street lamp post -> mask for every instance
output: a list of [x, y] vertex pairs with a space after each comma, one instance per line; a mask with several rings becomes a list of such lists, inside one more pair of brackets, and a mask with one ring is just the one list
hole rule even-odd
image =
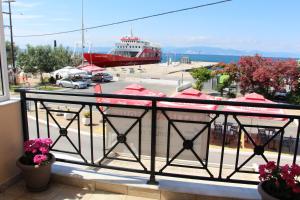
[[85, 46], [84, 35], [84, 0], [82, 0], [81, 4], [82, 2], [82, 68], [84, 64], [84, 50]]
[[10, 34], [11, 50], [12, 63], [13, 71], [13, 81], [16, 86], [16, 78], [15, 76], [16, 72], [15, 61], [14, 48], [13, 33], [12, 24], [12, 20], [11, 3], [16, 1], [14, 0], [10, 0], [8, 1], [4, 1], [2, 2], [8, 3], [9, 12], [8, 13], [6, 12], [2, 12], [9, 15], [10, 27], [9, 25], [10, 29]]

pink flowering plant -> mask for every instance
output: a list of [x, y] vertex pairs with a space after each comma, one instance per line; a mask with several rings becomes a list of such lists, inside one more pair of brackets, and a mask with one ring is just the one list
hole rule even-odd
[[276, 162], [271, 161], [264, 165], [260, 165], [259, 168], [259, 179], [262, 183], [262, 186], [265, 192], [277, 198], [285, 200], [296, 199], [300, 199], [300, 166], [296, 164], [293, 164], [290, 166], [287, 164], [283, 166], [277, 167], [275, 163]]
[[37, 138], [39, 139], [29, 140], [24, 143], [24, 149], [25, 153], [21, 160], [22, 163], [28, 165], [38, 165], [36, 166], [44, 165], [48, 164], [51, 159], [51, 154], [49, 153], [50, 145], [52, 144], [52, 140], [49, 138], [44, 138], [46, 139]]

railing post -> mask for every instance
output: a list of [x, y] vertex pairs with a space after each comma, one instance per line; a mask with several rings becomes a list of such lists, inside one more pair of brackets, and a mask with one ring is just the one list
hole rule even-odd
[[20, 94], [21, 108], [22, 125], [23, 133], [23, 140], [26, 141], [29, 139], [28, 123], [27, 112], [27, 108], [26, 95], [26, 91], [25, 89], [21, 89], [19, 90]]
[[300, 118], [297, 119], [298, 121], [297, 135], [296, 137], [295, 144], [294, 148], [295, 147], [294, 151], [293, 164], [296, 164], [297, 157], [298, 151], [299, 140], [300, 138], [299, 139], [300, 135]]
[[227, 126], [228, 114], [224, 114], [224, 126], [223, 133], [222, 144], [221, 157], [220, 161], [219, 174], [218, 179], [222, 179], [222, 173], [223, 165], [224, 153], [226, 140]]
[[152, 110], [151, 134], [151, 165], [150, 178], [148, 182], [147, 182], [148, 184], [157, 185], [158, 183], [155, 179], [155, 166], [156, 148], [156, 138], [157, 120], [157, 102], [156, 100], [152, 100]]

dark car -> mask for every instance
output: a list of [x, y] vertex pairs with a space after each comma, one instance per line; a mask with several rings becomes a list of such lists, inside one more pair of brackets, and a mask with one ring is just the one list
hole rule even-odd
[[281, 90], [275, 93], [275, 98], [282, 101], [286, 101], [288, 96], [288, 94], [286, 90], [284, 89]]
[[110, 74], [106, 72], [99, 72], [101, 73], [94, 74], [91, 79], [93, 82], [106, 82], [111, 81], [113, 80], [113, 76]]

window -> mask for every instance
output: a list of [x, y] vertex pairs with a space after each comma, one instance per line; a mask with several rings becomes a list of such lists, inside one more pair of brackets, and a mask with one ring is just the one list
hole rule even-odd
[[6, 60], [6, 54], [5, 47], [4, 32], [3, 19], [2, 8], [0, 4], [0, 101], [4, 101], [9, 99], [8, 79], [7, 65]]

